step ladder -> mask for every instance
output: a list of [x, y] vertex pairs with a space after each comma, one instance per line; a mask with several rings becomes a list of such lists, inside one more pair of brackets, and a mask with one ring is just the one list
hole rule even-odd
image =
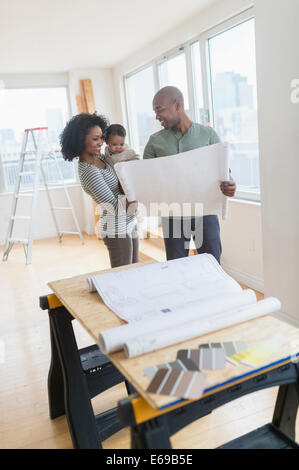
[[[83, 245], [84, 241], [79, 225], [57, 158], [56, 153], [50, 149], [48, 138], [48, 127], [38, 127], [40, 128], [25, 129], [21, 150], [15, 187], [13, 196], [13, 200], [3, 256], [3, 261], [7, 261], [9, 253], [15, 243], [21, 243], [24, 248], [26, 260], [26, 264], [31, 264], [35, 216], [36, 211], [39, 187], [39, 176], [42, 176], [48, 199], [59, 242], [61, 242], [63, 234], [74, 234], [79, 235]], [[67, 205], [63, 207], [54, 207], [42, 162], [44, 157], [53, 159], [67, 200]], [[76, 227], [76, 231], [66, 231], [59, 228], [55, 211], [71, 211], [71, 213]], [[14, 237], [13, 234], [14, 224], [16, 220], [29, 220], [29, 225], [27, 237], [22, 238]], [[19, 200], [24, 197], [32, 197], [31, 212], [29, 215], [16, 215]], [[32, 192], [27, 192], [21, 191], [21, 181], [23, 176], [34, 176]], [[32, 152], [35, 156], [34, 171], [25, 171], [24, 166], [28, 154], [32, 155]], [[33, 146], [33, 152], [28, 150], [29, 140], [31, 135]]]

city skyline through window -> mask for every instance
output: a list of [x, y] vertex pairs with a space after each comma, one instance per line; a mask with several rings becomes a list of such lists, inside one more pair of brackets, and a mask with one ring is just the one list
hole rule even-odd
[[153, 97], [155, 93], [154, 78], [153, 68], [150, 64], [150, 66], [134, 74], [126, 79], [127, 97], [127, 108], [130, 128], [131, 144], [137, 153], [139, 153], [142, 157], [145, 146], [150, 136], [153, 132], [157, 131], [160, 126], [156, 120], [153, 112], [152, 103]]
[[230, 144], [230, 165], [232, 173], [239, 187], [251, 191], [259, 191], [258, 123], [257, 116], [256, 64], [255, 54], [254, 19], [251, 19], [210, 38], [208, 42], [209, 50], [210, 77], [213, 125], [220, 136], [221, 140]]
[[13, 151], [15, 145], [21, 145], [24, 129], [38, 127], [49, 127], [49, 133], [50, 143], [56, 147], [55, 150], [59, 150], [59, 136], [69, 116], [69, 110], [66, 90], [65, 86], [55, 88], [37, 88], [15, 89], [2, 89], [0, 101], [0, 151], [4, 152]]
[[[48, 134], [50, 149], [56, 152], [57, 157], [65, 182], [74, 182], [76, 178], [73, 164], [64, 161], [59, 153], [60, 148], [59, 137], [69, 117], [69, 108], [67, 90], [65, 87], [48, 88], [1, 89], [0, 96], [0, 160], [4, 182], [4, 188], [1, 190], [11, 191], [14, 189], [17, 173], [18, 164], [24, 132], [25, 128], [48, 127]], [[61, 184], [58, 172], [54, 164], [53, 159], [43, 158], [43, 166], [47, 179], [50, 184]], [[21, 188], [26, 189], [31, 188], [33, 180], [31, 175], [22, 179]], [[27, 170], [34, 168], [34, 153], [27, 156], [25, 165]], [[27, 151], [33, 150], [32, 142], [30, 140]]]

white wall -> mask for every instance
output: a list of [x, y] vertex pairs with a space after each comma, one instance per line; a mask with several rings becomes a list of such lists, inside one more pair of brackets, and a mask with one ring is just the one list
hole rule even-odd
[[240, 282], [248, 286], [261, 292], [264, 292], [264, 282], [262, 248], [261, 204], [257, 203], [244, 201], [240, 201], [232, 199], [229, 203], [229, 216], [227, 220], [220, 220], [221, 236], [223, 251], [221, 262], [222, 266], [229, 274]]
[[298, 45], [299, 41], [299, 0], [289, 0], [282, 5], [281, 0], [256, 0], [255, 10], [256, 20], [257, 81], [258, 89], [260, 159], [261, 177], [262, 209], [262, 220], [264, 255], [264, 272], [265, 294], [278, 297], [282, 303], [282, 309], [286, 314], [299, 319], [299, 302], [298, 291], [299, 269], [299, 212], [298, 208], [299, 194], [298, 176], [299, 172], [299, 104], [293, 104], [290, 99], [291, 91], [290, 84], [293, 79], [299, 79]]
[[77, 115], [76, 96], [81, 94], [79, 80], [90, 78], [92, 81], [95, 103], [96, 111], [97, 113], [106, 115], [112, 123], [116, 118], [116, 105], [114, 95], [114, 89], [112, 69], [75, 69], [70, 71], [68, 80], [70, 91], [70, 97], [72, 113]]
[[45, 87], [64, 86], [68, 85], [68, 73], [52, 73], [48, 74], [44, 73], [36, 74], [25, 73], [23, 74], [0, 74], [0, 80], [3, 80], [5, 88], [15, 88], [38, 87]]

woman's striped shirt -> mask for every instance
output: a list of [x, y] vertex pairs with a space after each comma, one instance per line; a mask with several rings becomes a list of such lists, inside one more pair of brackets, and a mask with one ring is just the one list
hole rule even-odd
[[106, 168], [102, 169], [88, 163], [79, 161], [78, 168], [79, 177], [83, 190], [92, 197], [92, 198], [100, 207], [101, 212], [99, 224], [99, 231], [102, 238], [107, 237], [124, 236], [127, 234], [131, 234], [136, 224], [136, 220], [135, 216], [126, 214], [126, 199], [114, 169], [102, 158], [101, 159], [106, 164]]

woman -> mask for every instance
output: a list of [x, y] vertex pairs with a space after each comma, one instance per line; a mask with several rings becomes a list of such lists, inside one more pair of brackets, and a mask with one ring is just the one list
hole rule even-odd
[[81, 184], [84, 191], [89, 194], [100, 207], [101, 213], [99, 224], [99, 232], [109, 252], [111, 267], [115, 267], [138, 262], [138, 234], [135, 215], [128, 215], [127, 210], [130, 203], [126, 200], [114, 169], [105, 161], [101, 151], [103, 143], [103, 134], [110, 122], [102, 115], [82, 113], [73, 117], [67, 124], [61, 135], [61, 151], [65, 160], [71, 161], [75, 158], [79, 157], [78, 171]]

